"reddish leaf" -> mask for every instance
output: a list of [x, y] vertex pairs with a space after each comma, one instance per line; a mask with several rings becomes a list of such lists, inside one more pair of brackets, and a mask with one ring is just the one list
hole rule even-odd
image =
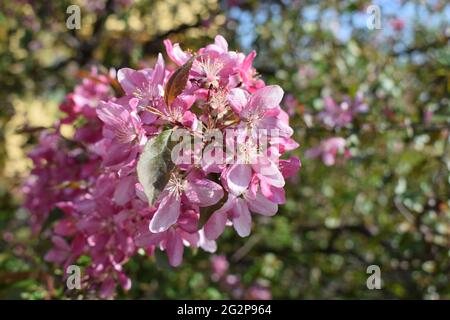
[[181, 66], [172, 74], [167, 83], [165, 88], [164, 99], [167, 106], [170, 106], [175, 99], [179, 96], [186, 86], [190, 70], [194, 61], [199, 55], [195, 55], [188, 60], [185, 64]]

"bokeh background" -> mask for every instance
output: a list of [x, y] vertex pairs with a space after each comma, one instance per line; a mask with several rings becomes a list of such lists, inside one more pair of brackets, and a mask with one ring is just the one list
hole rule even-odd
[[[63, 271], [42, 259], [50, 244], [48, 237], [31, 234], [28, 213], [20, 207], [22, 199], [20, 188], [32, 165], [26, 154], [36, 142], [38, 128], [51, 126], [59, 116], [58, 105], [80, 80], [80, 72], [94, 66], [116, 68], [152, 65], [158, 52], [164, 52], [162, 41], [168, 38], [186, 48], [197, 49], [212, 41], [217, 34], [223, 35], [234, 49], [246, 52], [257, 50], [255, 65], [265, 83], [281, 85], [287, 94], [283, 106], [289, 112], [296, 139], [302, 146], [294, 152], [302, 159], [302, 167], [297, 177], [290, 180], [287, 187], [287, 202], [273, 219], [258, 218], [251, 237], [244, 240], [229, 231], [219, 241], [218, 256], [186, 250], [183, 266], [171, 268], [158, 257], [137, 256], [125, 266], [134, 283], [130, 293], [118, 292], [117, 298], [161, 299], [168, 298], [218, 299], [229, 298], [334, 298], [389, 298], [450, 299], [450, 148], [449, 144], [450, 110], [450, 6], [447, 1], [309, 1], [287, 0], [273, 1], [211, 0], [73, 0], [49, 1], [18, 0], [0, 2], [0, 298], [35, 299], [87, 298], [82, 292], [67, 295], [61, 276]], [[368, 106], [368, 111], [357, 115], [345, 128], [331, 128], [318, 121], [317, 115], [324, 107], [325, 98], [329, 97], [339, 103], [358, 94]], [[304, 152], [330, 137], [345, 138], [350, 156], [339, 156], [334, 165], [325, 165], [320, 158], [308, 159]], [[381, 267], [382, 290], [370, 290], [366, 287], [367, 267], [374, 264]], [[66, 9], [72, 3], [81, 7], [81, 30], [68, 30]], [[381, 8], [381, 29], [369, 30], [367, 8], [372, 3]]]

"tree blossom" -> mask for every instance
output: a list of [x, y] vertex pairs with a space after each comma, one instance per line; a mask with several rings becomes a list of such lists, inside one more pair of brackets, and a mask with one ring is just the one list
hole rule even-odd
[[247, 287], [242, 283], [239, 275], [230, 273], [230, 264], [225, 255], [214, 255], [210, 258], [212, 273], [211, 278], [214, 282], [218, 283], [222, 290], [229, 293], [233, 299], [268, 300], [272, 299], [270, 289], [256, 282]]
[[319, 113], [318, 118], [326, 125], [330, 127], [335, 128], [343, 127], [351, 123], [356, 114], [360, 113], [364, 113], [368, 111], [368, 106], [363, 101], [362, 95], [358, 93], [353, 101], [349, 97], [345, 97], [344, 101], [339, 104], [334, 101], [331, 97], [325, 97], [324, 102], [325, 106], [323, 111]]
[[[69, 94], [59, 108], [66, 114], [51, 130], [41, 132], [37, 147], [28, 154], [35, 165], [23, 187], [26, 208], [30, 211], [33, 230], [47, 236], [53, 245], [44, 259], [64, 267], [77, 262], [82, 255], [91, 259], [84, 271], [86, 280], [82, 283], [85, 289], [96, 289], [102, 298], [114, 296], [116, 284], [129, 291], [132, 281], [125, 273], [123, 266], [141, 250], [151, 256], [156, 249], [167, 253], [169, 264], [176, 267], [182, 263], [185, 247], [200, 248], [208, 252], [217, 251], [216, 241], [227, 225], [232, 225], [241, 237], [249, 236], [252, 228], [252, 214], [274, 216], [285, 201], [285, 179], [295, 176], [301, 164], [297, 157], [283, 158], [285, 153], [299, 146], [292, 138], [293, 130], [289, 125], [289, 115], [279, 107], [284, 93], [281, 87], [274, 85], [266, 86], [252, 65], [256, 52], [252, 51], [248, 55], [230, 50], [227, 41], [219, 34], [213, 43], [195, 52], [185, 51], [169, 40], [164, 41], [168, 56], [179, 68], [175, 70], [169, 69], [160, 53], [154, 67], [138, 70], [123, 68], [115, 72], [101, 74], [95, 69]], [[176, 130], [181, 130], [196, 143], [188, 153], [187, 162], [172, 161], [166, 158], [168, 150], [176, 149], [176, 142], [164, 137], [174, 138]], [[66, 138], [61, 133], [62, 124], [75, 127], [74, 137]], [[247, 296], [268, 297], [255, 287]], [[62, 216], [52, 223], [48, 217], [54, 210]], [[211, 132], [219, 132], [224, 141], [216, 141]], [[227, 278], [224, 271], [217, 271], [217, 278]], [[233, 146], [231, 155], [225, 148]]]
[[321, 141], [319, 146], [311, 149], [307, 150], [305, 155], [309, 158], [315, 158], [320, 157], [325, 165], [329, 166], [333, 166], [336, 162], [336, 157], [337, 159], [338, 154], [342, 154], [346, 158], [351, 157], [350, 151], [346, 147], [346, 139], [339, 137], [333, 137], [325, 140]]

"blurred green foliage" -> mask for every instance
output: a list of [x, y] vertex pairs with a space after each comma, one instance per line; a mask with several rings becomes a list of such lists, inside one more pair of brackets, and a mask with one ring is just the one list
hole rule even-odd
[[[219, 242], [219, 252], [229, 258], [232, 272], [239, 275], [244, 284], [260, 283], [271, 288], [273, 298], [407, 298], [450, 299], [450, 153], [449, 149], [450, 105], [450, 6], [444, 1], [379, 1], [382, 11], [382, 30], [369, 30], [366, 26], [366, 1], [223, 1], [203, 0], [181, 1], [136, 1], [128, 6], [112, 0], [78, 1], [1, 1], [0, 8], [0, 163], [0, 298], [40, 299], [93, 297], [92, 293], [65, 293], [60, 271], [42, 260], [49, 245], [46, 235], [32, 235], [27, 224], [27, 213], [20, 209], [20, 183], [30, 167], [23, 153], [34, 144], [36, 136], [34, 132], [18, 133], [17, 129], [49, 125], [45, 117], [56, 118], [55, 105], [77, 81], [77, 71], [88, 69], [91, 64], [117, 68], [128, 66], [137, 68], [152, 62], [159, 51], [163, 51], [162, 41], [167, 37], [187, 48], [197, 49], [213, 39], [216, 34], [223, 34], [234, 48], [245, 51], [255, 49], [258, 53], [255, 64], [266, 83], [280, 85], [299, 102], [291, 121], [301, 147], [296, 153], [303, 160], [299, 176], [291, 180], [287, 188], [287, 202], [273, 219], [259, 217], [251, 237], [243, 240], [228, 230]], [[233, 295], [211, 280], [210, 254], [187, 251], [182, 267], [170, 269], [162, 256], [146, 257], [142, 255], [127, 264], [127, 270], [133, 281], [132, 289], [128, 294], [120, 293], [118, 298], [193, 298], [216, 299], [229, 298]], [[338, 102], [345, 96], [354, 97], [357, 92], [363, 92], [370, 111], [357, 119], [351, 128], [329, 129], [319, 125], [313, 116], [323, 108], [323, 98], [330, 95]], [[304, 150], [317, 145], [321, 139], [337, 135], [348, 139], [353, 157], [328, 168], [321, 161], [305, 159]], [[66, 7], [74, 3], [82, 7], [82, 29], [66, 30]], [[373, 264], [379, 265], [382, 273], [382, 290], [368, 290], [366, 268]], [[405, 25], [399, 29], [393, 28], [395, 19], [401, 19]]]

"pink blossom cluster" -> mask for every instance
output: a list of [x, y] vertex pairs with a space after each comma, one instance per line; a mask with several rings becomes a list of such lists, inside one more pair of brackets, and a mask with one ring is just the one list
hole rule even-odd
[[[25, 206], [30, 211], [34, 231], [39, 232], [49, 219], [49, 213], [56, 208], [64, 215], [54, 223], [51, 230], [53, 248], [46, 254], [46, 259], [65, 267], [77, 261], [80, 256], [90, 257], [90, 263], [86, 270], [88, 286], [100, 285], [100, 294], [104, 297], [112, 296], [118, 283], [125, 291], [130, 288], [131, 282], [124, 272], [124, 265], [140, 248], [150, 255], [157, 249], [165, 251], [172, 266], [177, 266], [182, 262], [184, 247], [201, 248], [211, 253], [216, 250], [215, 240], [222, 234], [226, 226], [232, 226], [242, 238], [251, 233], [253, 213], [271, 217], [285, 201], [284, 180], [295, 175], [301, 164], [297, 157], [280, 159], [285, 153], [299, 146], [292, 138], [293, 130], [289, 125], [288, 116], [279, 106], [284, 91], [277, 85], [268, 86], [260, 79], [252, 65], [256, 53], [245, 54], [229, 50], [226, 40], [218, 35], [213, 43], [195, 52], [183, 51], [180, 46], [168, 40], [164, 42], [169, 59], [179, 67], [174, 70], [168, 67], [160, 53], [154, 67], [138, 70], [126, 68], [118, 70], [117, 74], [101, 75], [95, 70], [68, 96], [60, 108], [66, 115], [53, 129], [42, 132], [39, 143], [29, 155], [35, 165], [23, 188], [26, 197]], [[180, 163], [158, 157], [166, 151], [159, 142], [164, 140], [168, 132], [172, 137], [179, 128], [200, 141], [189, 154], [194, 157], [208, 150], [211, 156], [197, 161]], [[219, 131], [227, 142], [233, 139], [239, 157], [229, 154], [207, 134], [212, 131]], [[69, 138], [60, 134], [63, 123], [76, 127], [75, 135]], [[262, 134], [268, 131], [277, 133], [268, 137]], [[216, 161], [218, 155], [227, 161]], [[236, 134], [230, 136], [230, 130], [235, 130]], [[258, 143], [265, 140], [265, 147]], [[200, 225], [200, 217], [206, 223]]]
[[305, 156], [309, 158], [320, 158], [326, 166], [331, 166], [335, 165], [338, 155], [341, 155], [347, 158], [351, 157], [351, 153], [346, 146], [346, 140], [341, 137], [333, 137], [322, 140], [319, 145], [319, 146], [306, 150]]
[[338, 103], [330, 97], [325, 97], [324, 102], [325, 106], [323, 111], [319, 113], [318, 118], [327, 126], [331, 128], [340, 128], [352, 123], [355, 116], [359, 113], [364, 113], [368, 111], [368, 106], [364, 103], [362, 98], [362, 94], [358, 93], [353, 100], [347, 97], [340, 103]]
[[211, 278], [214, 282], [218, 283], [221, 289], [222, 290], [229, 293], [233, 299], [263, 300], [269, 300], [273, 298], [270, 290], [268, 287], [258, 283], [254, 283], [249, 286], [245, 286], [241, 281], [240, 276], [229, 272], [229, 262], [225, 255], [213, 255], [211, 258], [211, 262], [212, 274]]
[[[325, 106], [323, 111], [322, 111], [316, 116], [326, 127], [333, 129], [339, 129], [348, 126], [352, 124], [357, 114], [362, 113], [366, 113], [368, 110], [368, 105], [363, 100], [363, 95], [358, 92], [353, 100], [346, 96], [341, 103], [338, 103], [330, 97], [325, 97], [324, 102]], [[339, 155], [343, 156], [343, 159], [347, 159], [351, 157], [351, 153], [347, 146], [347, 140], [341, 137], [330, 137], [320, 141], [319, 145], [313, 148], [306, 150], [305, 156], [309, 158], [320, 158], [326, 166], [332, 166], [336, 164]]]

